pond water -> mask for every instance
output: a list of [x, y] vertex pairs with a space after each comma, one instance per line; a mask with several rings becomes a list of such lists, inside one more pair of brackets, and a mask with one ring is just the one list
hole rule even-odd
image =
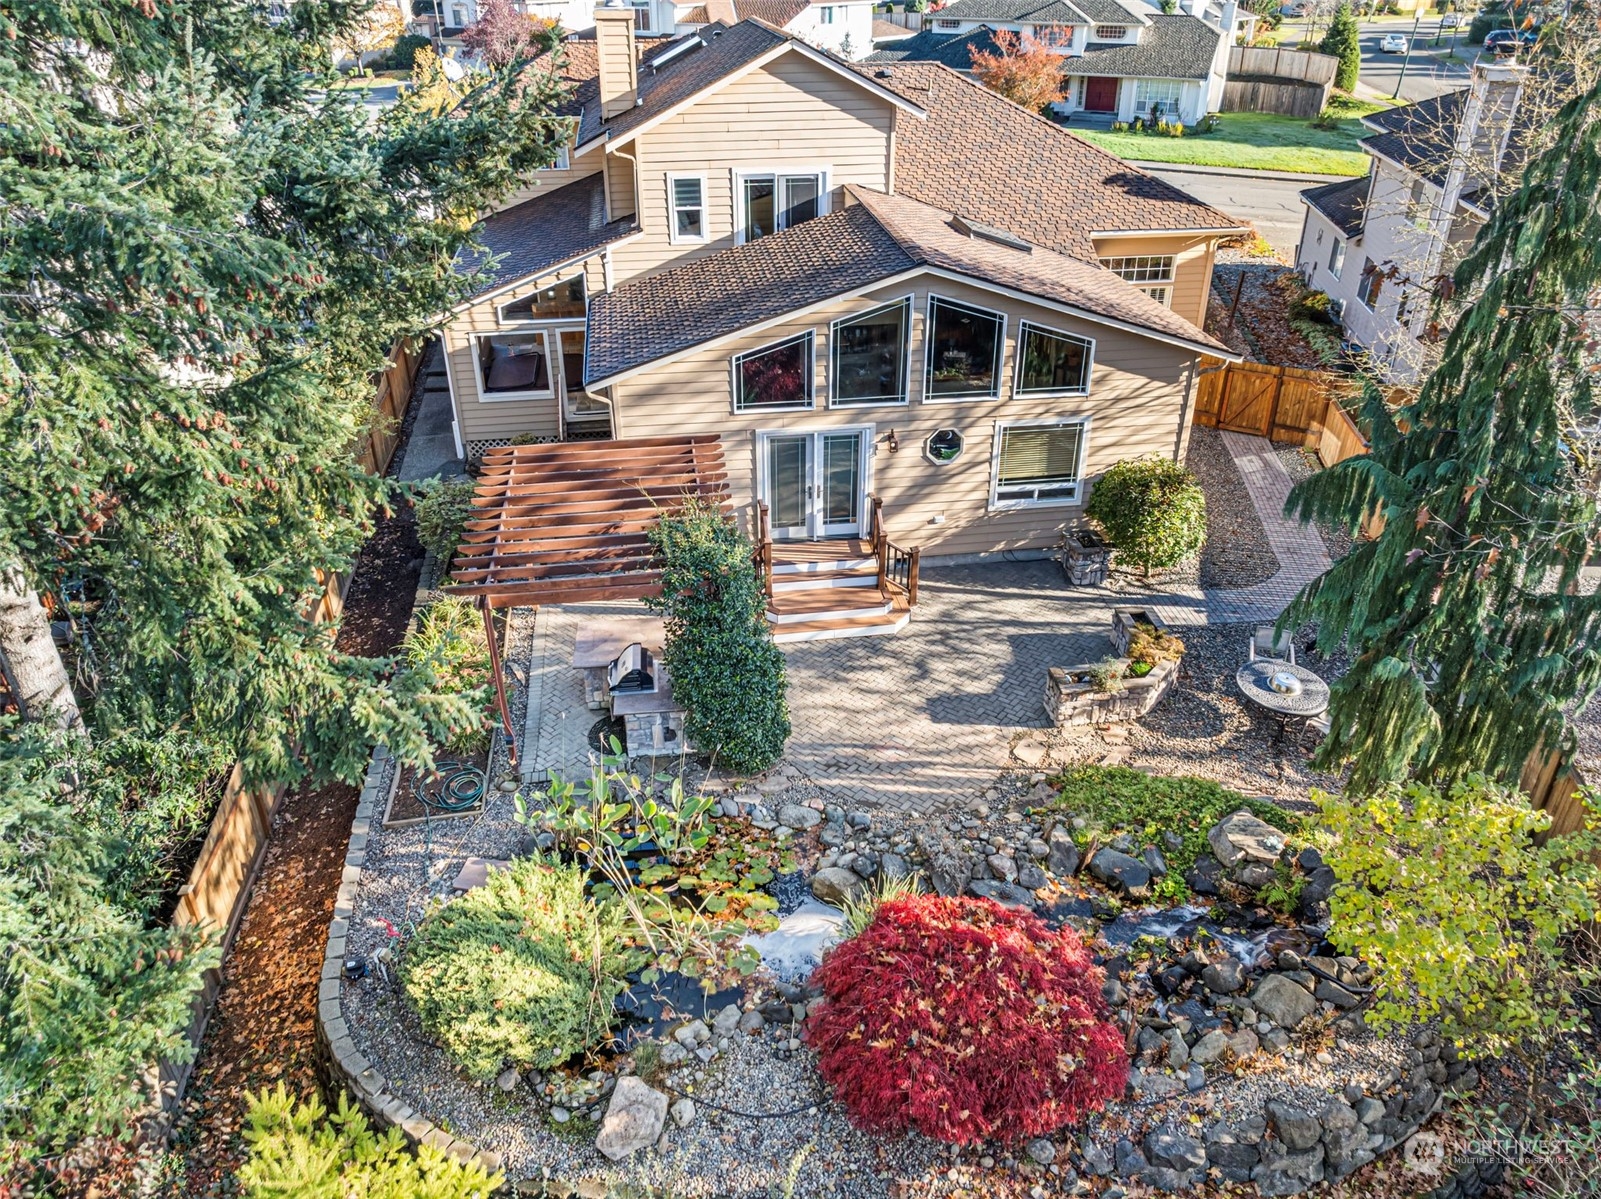
[[1310, 952], [1318, 940], [1294, 929], [1266, 921], [1255, 928], [1256, 921], [1242, 914], [1240, 921], [1213, 919], [1210, 909], [1186, 905], [1170, 908], [1147, 908], [1124, 912], [1105, 924], [1094, 920], [1090, 899], [1063, 899], [1039, 912], [1043, 920], [1056, 929], [1070, 922], [1084, 931], [1094, 931], [1115, 949], [1132, 945], [1139, 937], [1152, 937], [1170, 941], [1190, 939], [1203, 932], [1248, 968], [1255, 966], [1264, 958], [1287, 948], [1304, 954]]
[[702, 980], [676, 972], [666, 972], [654, 983], [635, 982], [616, 999], [615, 1007], [623, 1022], [614, 1035], [615, 1049], [621, 1053], [640, 1041], [664, 1037], [680, 1024], [697, 1019], [710, 1023], [713, 1017], [730, 1004], [741, 1002], [743, 988], [737, 985], [708, 993], [702, 986]]
[[813, 899], [805, 899], [793, 910], [782, 916], [776, 929], [764, 934], [746, 936], [741, 942], [756, 949], [764, 964], [781, 982], [802, 982], [821, 963], [823, 952], [840, 938], [845, 915], [841, 910]]

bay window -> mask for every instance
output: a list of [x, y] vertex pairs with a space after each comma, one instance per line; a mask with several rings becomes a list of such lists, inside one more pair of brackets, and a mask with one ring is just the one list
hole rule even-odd
[[1001, 314], [936, 297], [930, 297], [926, 336], [927, 348], [925, 399], [944, 399], [994, 397], [998, 396], [1005, 318]]
[[832, 406], [876, 404], [903, 404], [907, 402], [908, 341], [911, 302], [910, 297], [834, 323], [831, 327], [830, 397]]
[[814, 337], [810, 331], [796, 337], [737, 356], [733, 360], [734, 411], [785, 409], [807, 409], [812, 407], [814, 364]]

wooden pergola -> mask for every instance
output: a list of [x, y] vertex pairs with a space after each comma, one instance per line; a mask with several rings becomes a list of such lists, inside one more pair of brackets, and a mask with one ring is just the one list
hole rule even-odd
[[495, 448], [485, 453], [464, 535], [451, 572], [451, 592], [473, 597], [485, 608], [647, 598], [659, 593], [659, 575], [652, 567], [647, 533], [661, 513], [691, 495], [721, 506], [728, 500], [727, 476], [718, 435], [571, 442]]
[[513, 446], [487, 450], [451, 574], [450, 592], [471, 597], [483, 613], [498, 709], [511, 763], [516, 764], [516, 747], [493, 616], [493, 608], [648, 598], [661, 590], [647, 533], [662, 512], [690, 496], [725, 506], [729, 489], [718, 435], [704, 435]]

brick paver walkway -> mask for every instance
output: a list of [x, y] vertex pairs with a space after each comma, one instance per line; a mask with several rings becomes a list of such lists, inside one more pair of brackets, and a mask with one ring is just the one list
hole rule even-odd
[[[1173, 626], [1272, 621], [1302, 586], [1329, 566], [1318, 533], [1281, 515], [1291, 481], [1267, 440], [1225, 433], [1222, 438], [1239, 469], [1282, 569], [1263, 584], [1235, 590], [1172, 591], [1141, 596], [1065, 586], [1057, 563], [1038, 561], [927, 569], [922, 575], [919, 604], [909, 625], [897, 635], [787, 644], [793, 729], [785, 760], [800, 785], [844, 806], [938, 812], [981, 795], [1003, 769], [1027, 769], [1011, 752], [1020, 741], [1046, 736], [1044, 692], [1049, 667], [1097, 661], [1110, 654], [1110, 613], [1113, 606], [1149, 607]], [[643, 610], [641, 605], [575, 605], [538, 611], [522, 757], [524, 772], [582, 770], [587, 756], [587, 735], [599, 715], [584, 706], [579, 675], [570, 665], [575, 632], [589, 618]]]

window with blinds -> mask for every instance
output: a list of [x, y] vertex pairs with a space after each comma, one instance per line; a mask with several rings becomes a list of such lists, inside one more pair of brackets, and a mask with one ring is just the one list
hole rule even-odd
[[1082, 420], [1052, 424], [1002, 426], [999, 431], [995, 481], [995, 503], [999, 506], [1039, 503], [1073, 503], [1079, 499], [1085, 432]]

